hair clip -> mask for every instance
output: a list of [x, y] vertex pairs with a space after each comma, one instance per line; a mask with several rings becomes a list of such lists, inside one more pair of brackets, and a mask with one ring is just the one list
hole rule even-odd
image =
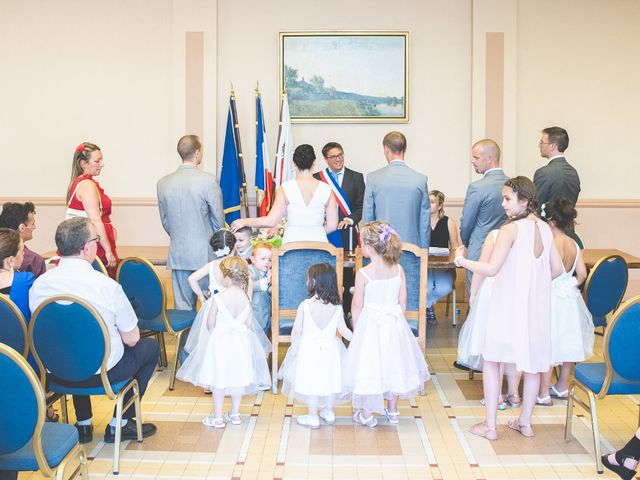
[[82, 143], [76, 147], [75, 152], [76, 153], [80, 153], [84, 151], [85, 147], [84, 143]]
[[385, 244], [389, 241], [391, 234], [396, 234], [395, 230], [390, 226], [388, 225], [381, 225], [381, 232], [379, 235], [379, 240]]
[[218, 258], [229, 254], [230, 252], [230, 250], [228, 246], [225, 246], [224, 248], [217, 250], [214, 251], [214, 253]]

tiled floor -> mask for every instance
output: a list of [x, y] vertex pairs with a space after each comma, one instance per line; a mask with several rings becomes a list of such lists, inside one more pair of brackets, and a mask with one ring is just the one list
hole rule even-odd
[[[312, 430], [297, 426], [295, 419], [305, 408], [290, 403], [287, 398], [267, 392], [244, 398], [241, 409], [243, 425], [217, 430], [203, 426], [201, 420], [211, 410], [211, 398], [195, 387], [178, 382], [173, 392], [168, 390], [169, 370], [157, 371], [142, 403], [144, 420], [157, 423], [159, 433], [141, 443], [127, 442], [122, 444], [120, 473], [118, 477], [111, 475], [113, 447], [103, 443], [101, 435], [96, 434], [94, 442], [86, 446], [90, 457], [91, 478], [148, 479], [376, 479], [567, 479], [612, 478], [611, 473], [596, 475], [589, 419], [579, 407], [574, 411], [574, 440], [564, 442], [565, 403], [557, 400], [554, 407], [536, 408], [534, 422], [535, 438], [525, 438], [505, 427], [506, 421], [518, 413], [512, 409], [499, 413], [498, 441], [490, 442], [468, 433], [468, 427], [482, 419], [484, 412], [478, 401], [481, 396], [481, 374], [470, 380], [467, 373], [453, 368], [458, 328], [452, 327], [439, 309], [440, 325], [429, 329], [427, 359], [433, 375], [424, 395], [412, 402], [404, 401], [400, 403], [401, 420], [396, 428], [382, 419], [375, 430], [353, 425], [349, 404], [337, 405], [337, 424]], [[598, 403], [603, 453], [620, 446], [635, 432], [638, 419], [637, 398], [610, 397]], [[114, 404], [102, 397], [94, 397], [95, 432], [103, 432]], [[35, 474], [21, 474], [20, 480], [42, 478]], [[599, 353], [601, 337], [595, 337]]]

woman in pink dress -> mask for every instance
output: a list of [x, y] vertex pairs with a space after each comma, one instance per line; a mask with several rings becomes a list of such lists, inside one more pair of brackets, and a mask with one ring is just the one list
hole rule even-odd
[[498, 399], [500, 392], [500, 363], [505, 364], [505, 372], [524, 372], [523, 402], [520, 417], [516, 420], [510, 420], [507, 425], [527, 437], [533, 436], [531, 418], [540, 384], [540, 373], [548, 371], [551, 361], [550, 303], [551, 293], [551, 280], [561, 274], [562, 266], [560, 257], [554, 245], [551, 230], [535, 213], [537, 209], [537, 196], [534, 184], [526, 177], [519, 176], [508, 180], [503, 188], [503, 204], [508, 219], [499, 231], [494, 248], [488, 263], [468, 260], [464, 256], [464, 246], [456, 251], [456, 265], [485, 276], [495, 276], [488, 314], [485, 345], [483, 353], [483, 381], [486, 415], [486, 420], [471, 427], [471, 433], [493, 440], [497, 439], [496, 422]]
[[91, 143], [83, 142], [74, 150], [71, 179], [67, 193], [67, 208], [66, 215], [67, 219], [80, 216], [89, 218], [99, 237], [97, 255], [106, 267], [110, 276], [114, 278], [119, 260], [116, 247], [117, 232], [111, 223], [110, 217], [112, 205], [111, 199], [106, 195], [94, 177], [99, 175], [104, 165], [102, 153], [99, 147]]

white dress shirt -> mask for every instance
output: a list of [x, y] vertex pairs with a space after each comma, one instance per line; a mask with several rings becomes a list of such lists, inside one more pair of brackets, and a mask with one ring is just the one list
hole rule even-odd
[[[111, 278], [93, 269], [90, 263], [80, 258], [63, 257], [60, 261], [58, 266], [48, 271], [36, 279], [29, 293], [30, 308], [33, 313], [41, 303], [54, 296], [63, 295], [71, 295], [79, 297], [85, 300], [99, 312], [107, 326], [110, 338], [110, 354], [107, 364], [108, 370], [117, 364], [123, 356], [124, 346], [119, 332], [131, 332], [137, 325], [137, 317], [121, 286]], [[99, 369], [96, 374], [100, 373]]]

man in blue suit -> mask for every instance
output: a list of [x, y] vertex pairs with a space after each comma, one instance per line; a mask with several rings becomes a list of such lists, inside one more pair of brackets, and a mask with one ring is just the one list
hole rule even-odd
[[[468, 248], [467, 258], [474, 260], [479, 259], [483, 243], [489, 232], [499, 227], [507, 219], [502, 204], [502, 189], [508, 177], [504, 173], [500, 165], [500, 148], [494, 140], [484, 139], [475, 143], [472, 148], [472, 164], [476, 172], [484, 176], [470, 184], [466, 193], [461, 220], [461, 226], [460, 230], [462, 243]], [[467, 291], [470, 292], [472, 273], [467, 270]]]

